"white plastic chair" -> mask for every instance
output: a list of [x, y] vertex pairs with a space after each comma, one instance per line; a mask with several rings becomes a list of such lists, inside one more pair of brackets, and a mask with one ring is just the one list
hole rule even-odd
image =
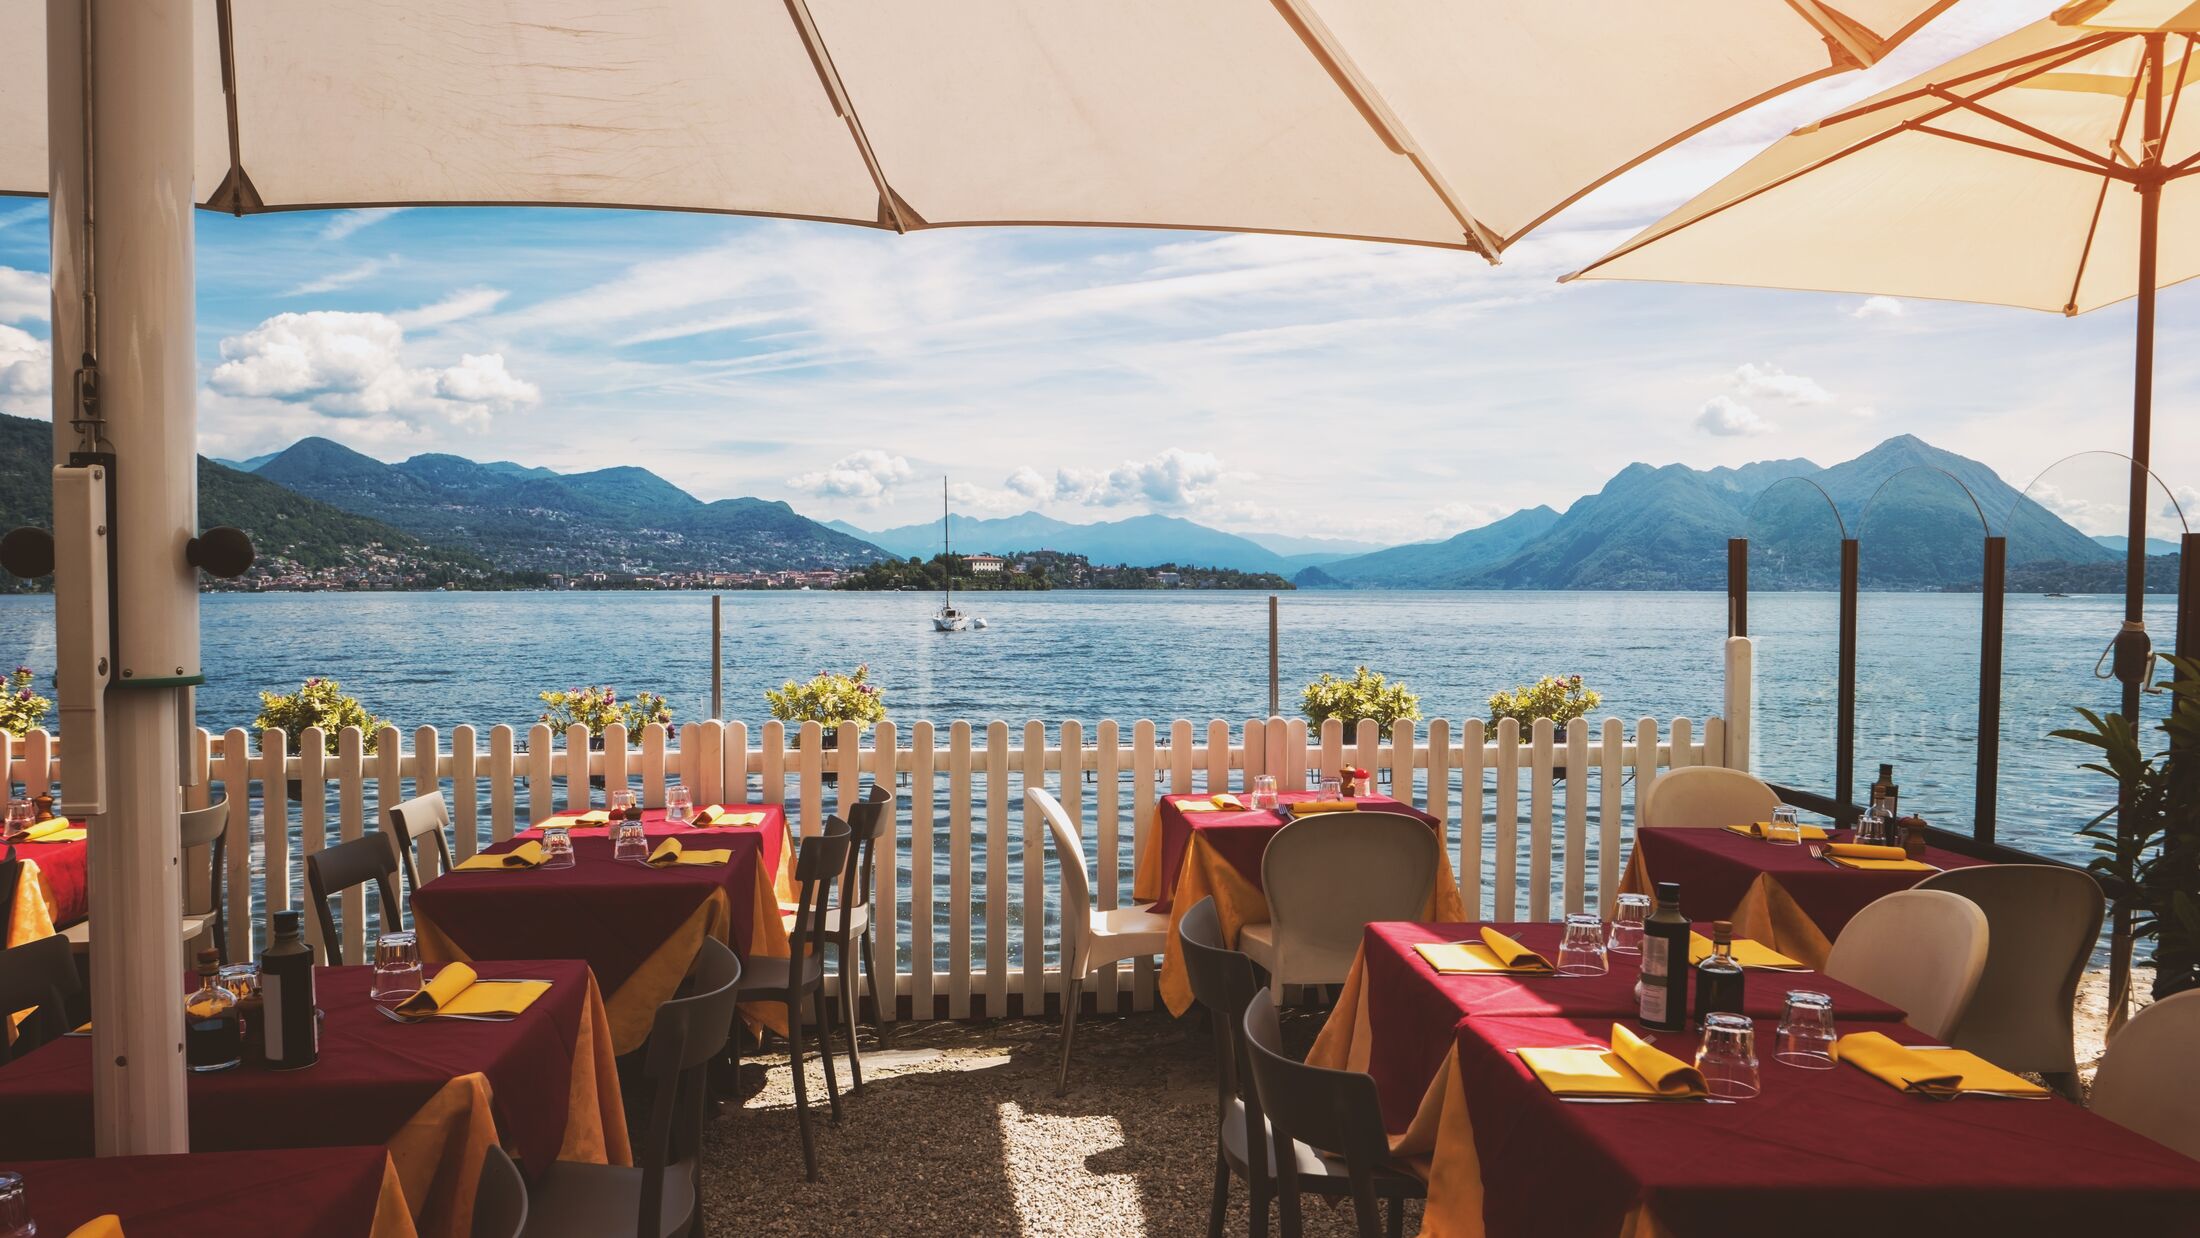
[[1989, 927], [1985, 913], [1967, 898], [1944, 891], [1913, 889], [1887, 895], [1866, 906], [1842, 929], [1828, 956], [1824, 974], [1905, 1010], [1909, 1025], [1931, 1036], [1945, 1038], [1961, 1022], [1979, 984], [1988, 953]]
[[1271, 999], [1280, 1005], [1283, 984], [1340, 984], [1346, 979], [1370, 922], [1420, 919], [1428, 904], [1438, 868], [1437, 834], [1419, 821], [1400, 813], [1342, 812], [1314, 815], [1284, 826], [1269, 842], [1263, 854], [1263, 885], [1271, 915], [1269, 923], [1243, 925], [1237, 947], [1269, 973]]
[[1969, 899], [1985, 913], [1990, 927], [1990, 943], [1984, 971], [1967, 1012], [1949, 1035], [1949, 1044], [1974, 1052], [2009, 1070], [2039, 1073], [2071, 1099], [2078, 1099], [2074, 1037], [2074, 1008], [2077, 989], [2103, 922], [2105, 899], [2097, 883], [2083, 871], [2058, 865], [1995, 864], [1953, 869], [1926, 877], [1916, 888], [1949, 892]]
[[1719, 827], [1768, 821], [1781, 801], [1767, 784], [1743, 771], [1711, 766], [1692, 766], [1674, 770], [1656, 778], [1645, 803], [1638, 810], [1638, 825], [1659, 827]]
[[2193, 1068], [2194, 1047], [2200, 1044], [2200, 990], [2187, 990], [2154, 1003], [2130, 1020], [2109, 1044], [2093, 1082], [2090, 1107], [2103, 1117], [2196, 1160], [2200, 1158], [2200, 1071]]
[[1123, 906], [1113, 910], [1097, 910], [1092, 907], [1091, 882], [1078, 828], [1071, 823], [1058, 799], [1042, 788], [1027, 789], [1027, 806], [1036, 808], [1045, 819], [1060, 864], [1060, 966], [1065, 982], [1058, 1095], [1066, 1092], [1074, 1030], [1086, 978], [1103, 966], [1127, 959], [1160, 955], [1165, 949], [1169, 918], [1150, 911], [1151, 904]]
[[[180, 831], [181, 850], [187, 857], [197, 849], [207, 861], [206, 902], [202, 909], [192, 910], [190, 885], [185, 886], [185, 909], [179, 921], [180, 940], [188, 944], [211, 932], [213, 945], [224, 962], [228, 962], [226, 923], [226, 839], [229, 800], [225, 798], [205, 808], [182, 811]], [[94, 921], [88, 918], [60, 930], [76, 952], [89, 951]]]
[[388, 832], [398, 852], [408, 890], [417, 892], [422, 882], [417, 855], [418, 840], [432, 834], [440, 865], [439, 872], [449, 872], [455, 865], [449, 833], [450, 811], [442, 793], [439, 789], [403, 802], [389, 809], [387, 815]]

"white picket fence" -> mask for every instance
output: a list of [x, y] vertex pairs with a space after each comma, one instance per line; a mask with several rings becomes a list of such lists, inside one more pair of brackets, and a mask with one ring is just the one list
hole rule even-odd
[[[1663, 770], [1702, 764], [1747, 767], [1749, 643], [1727, 641], [1727, 718], [1620, 721], [1486, 725], [1479, 719], [1347, 728], [1286, 718], [1085, 724], [881, 722], [867, 737], [844, 725], [829, 750], [820, 726], [708, 721], [681, 726], [676, 745], [661, 725], [645, 727], [637, 745], [616, 725], [592, 748], [585, 728], [453, 727], [379, 730], [371, 754], [359, 729], [344, 728], [331, 755], [319, 728], [305, 730], [293, 755], [282, 730], [194, 733], [188, 807], [228, 794], [228, 946], [232, 957], [249, 957], [266, 917], [244, 914], [249, 890], [268, 912], [302, 905], [303, 855], [360, 835], [405, 798], [437, 791], [449, 796], [459, 859], [546, 816], [602, 803], [602, 788], [628, 787], [658, 805], [669, 782], [688, 786], [697, 802], [783, 802], [798, 835], [817, 833], [828, 812], [845, 813], [867, 778], [898, 788], [890, 846], [878, 847], [874, 877], [877, 974], [896, 978], [883, 1018], [904, 1012], [960, 1018], [1039, 1009], [1059, 986], [1048, 830], [1022, 792], [1045, 785], [1082, 824], [1102, 909], [1130, 898], [1134, 857], [1160, 841], [1154, 803], [1163, 794], [1246, 789], [1264, 773], [1286, 788], [1304, 787], [1308, 773], [1358, 766], [1441, 820], [1464, 906], [1484, 918], [1540, 920], [1613, 900], [1633, 810]], [[45, 791], [60, 775], [54, 738], [40, 731], [15, 740], [0, 731], [0, 766], [27, 795]], [[1145, 1009], [1153, 997], [1151, 965], [1143, 961], [1098, 977], [1087, 989]], [[362, 957], [366, 906], [354, 890], [339, 909], [348, 957]], [[436, 871], [432, 848], [420, 857], [424, 879]]]

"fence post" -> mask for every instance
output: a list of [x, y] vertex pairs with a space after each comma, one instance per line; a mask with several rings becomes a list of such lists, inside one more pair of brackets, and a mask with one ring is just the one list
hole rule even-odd
[[1726, 767], [1747, 772], [1753, 768], [1751, 713], [1754, 699], [1754, 650], [1752, 637], [1736, 636], [1724, 641], [1724, 681], [1723, 708], [1725, 744], [1724, 753], [1716, 759]]

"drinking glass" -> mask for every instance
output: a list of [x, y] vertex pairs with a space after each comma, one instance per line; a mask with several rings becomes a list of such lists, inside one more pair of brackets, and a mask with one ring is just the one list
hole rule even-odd
[[37, 1228], [30, 1214], [25, 1183], [21, 1175], [13, 1172], [0, 1171], [0, 1238], [35, 1238]]
[[392, 931], [382, 933], [377, 937], [370, 998], [377, 1003], [396, 1005], [420, 991], [423, 983], [422, 964], [415, 934], [410, 931]]
[[541, 868], [566, 868], [575, 866], [574, 845], [567, 826], [548, 826], [543, 829], [542, 845], [546, 857]]
[[1279, 805], [1279, 801], [1276, 778], [1272, 775], [1260, 775], [1255, 779], [1252, 807], [1257, 810], [1275, 810]]
[[1820, 992], [1797, 990], [1786, 993], [1784, 1009], [1776, 1029], [1774, 1060], [1801, 1069], [1827, 1070], [1835, 1067], [1834, 1047], [1838, 1034], [1835, 1026], [1830, 996]]
[[1856, 829], [1856, 841], [1860, 843], [1883, 845], [1889, 841], [1891, 834], [1892, 814], [1883, 800], [1874, 799], [1867, 813], [1859, 819]]
[[1561, 976], [1589, 976], [1606, 974], [1609, 969], [1606, 950], [1604, 925], [1600, 917], [1593, 914], [1577, 913], [1567, 915], [1556, 971]]
[[1760, 1090], [1759, 1064], [1755, 1053], [1753, 1022], [1745, 1016], [1722, 1012], [1705, 1015], [1702, 1044], [1695, 1063], [1713, 1097], [1744, 1099], [1757, 1095]]
[[1338, 777], [1326, 776], [1321, 779], [1319, 786], [1318, 798], [1324, 801], [1334, 801], [1341, 798], [1341, 781]]
[[1613, 954], [1641, 955], [1644, 932], [1644, 924], [1653, 906], [1649, 894], [1629, 893], [1619, 895], [1607, 944], [1608, 951]]
[[622, 821], [615, 826], [614, 858], [618, 860], [646, 861], [651, 853], [644, 826], [639, 821]]
[[221, 966], [218, 973], [219, 983], [230, 993], [241, 1000], [257, 993], [260, 987], [260, 965], [256, 962], [239, 962]]
[[31, 800], [26, 798], [11, 798], [7, 800], [5, 822], [5, 833], [9, 835], [21, 834], [37, 822], [35, 806]]
[[607, 804], [611, 821], [623, 820], [628, 814], [628, 810], [634, 807], [636, 802], [633, 791], [621, 788], [609, 792]]
[[676, 827], [690, 825], [693, 814], [693, 804], [691, 791], [682, 786], [675, 786], [666, 789], [666, 820], [668, 824]]
[[1768, 841], [1782, 845], [1799, 845], [1802, 838], [1798, 809], [1789, 805], [1781, 805], [1775, 808], [1767, 832]]

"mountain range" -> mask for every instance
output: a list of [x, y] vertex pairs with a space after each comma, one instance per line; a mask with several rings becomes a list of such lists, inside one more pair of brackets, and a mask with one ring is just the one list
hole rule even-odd
[[[1096, 563], [1140, 566], [1171, 563], [1290, 575], [1309, 566], [1350, 557], [1350, 550], [1333, 548], [1281, 553], [1251, 536], [1220, 531], [1179, 517], [1154, 514], [1086, 524], [1069, 523], [1032, 510], [1018, 515], [992, 519], [951, 516], [949, 522], [953, 543], [961, 552], [1005, 554], [1050, 550], [1080, 555]], [[941, 527], [936, 521], [869, 532], [836, 520], [827, 526], [868, 542], [898, 556], [930, 558], [941, 550]], [[1278, 539], [1283, 546], [1302, 546], [1322, 539]]]

